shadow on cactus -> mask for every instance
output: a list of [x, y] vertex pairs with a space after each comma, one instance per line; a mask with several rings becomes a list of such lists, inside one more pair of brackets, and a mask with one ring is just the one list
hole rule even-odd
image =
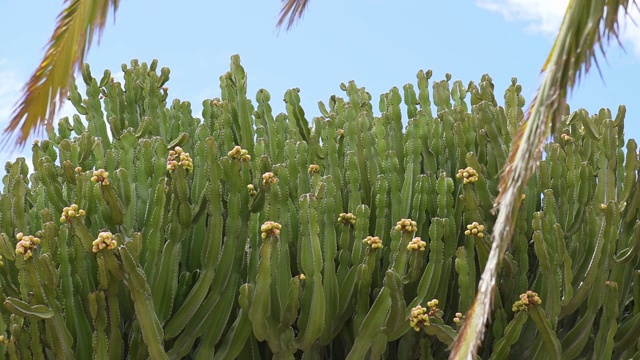
[[[504, 106], [497, 105], [491, 78], [485, 75], [478, 84], [447, 80], [430, 83], [431, 72], [418, 72], [417, 82], [381, 95], [378, 116], [374, 116], [371, 95], [351, 82], [340, 86], [347, 98], [332, 96], [327, 104], [319, 103], [320, 115], [309, 121], [301, 107], [298, 88], [285, 93], [286, 113], [273, 115], [267, 90], [258, 91], [254, 102], [247, 98], [245, 72], [234, 55], [230, 71], [220, 78], [221, 99], [204, 100], [202, 118], [193, 117], [188, 101], [167, 103], [168, 68], [157, 71], [157, 62], [123, 65], [124, 83], [115, 82], [107, 70], [99, 81], [85, 64], [82, 76], [88, 88], [83, 96], [75, 88], [70, 97], [79, 114], [59, 120], [57, 133], [33, 145], [34, 172], [30, 174], [23, 158], [7, 164], [0, 201], [0, 279], [1, 285], [0, 354], [3, 358], [215, 359], [252, 358], [442, 359], [447, 355], [474, 297], [478, 277], [486, 263], [495, 216], [491, 211], [500, 172], [523, 114], [524, 99], [515, 78], [504, 94]], [[502, 264], [493, 321], [478, 356], [485, 358], [637, 358], [640, 323], [639, 219], [640, 190], [636, 142], [623, 140], [623, 106], [615, 119], [607, 109], [591, 117], [582, 109], [565, 117], [561, 138], [547, 145], [545, 159], [523, 195], [517, 235]]]

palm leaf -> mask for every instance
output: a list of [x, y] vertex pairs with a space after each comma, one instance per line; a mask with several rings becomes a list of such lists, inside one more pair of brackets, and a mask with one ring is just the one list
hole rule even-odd
[[32, 131], [39, 133], [45, 126], [47, 130], [53, 129], [53, 119], [58, 109], [67, 97], [68, 90], [72, 83], [74, 71], [80, 68], [97, 31], [99, 37], [104, 27], [109, 9], [113, 7], [115, 14], [120, 0], [64, 0], [70, 4], [58, 15], [57, 24], [49, 42], [44, 58], [23, 89], [23, 93], [13, 113], [9, 124], [4, 131], [3, 145], [7, 145], [10, 139], [18, 133], [14, 146], [23, 147]]
[[282, 0], [283, 5], [279, 15], [279, 19], [276, 26], [277, 28], [281, 28], [283, 24], [287, 23], [286, 24], [286, 30], [288, 30], [294, 25], [296, 21], [302, 17], [309, 4], [309, 0]]
[[567, 94], [591, 68], [593, 64], [597, 65], [596, 53], [599, 49], [604, 56], [604, 46], [612, 39], [618, 39], [620, 11], [627, 13], [630, 5], [638, 6], [634, 0], [571, 0], [568, 5], [564, 19], [553, 47], [542, 69], [545, 74], [537, 94], [530, 108], [525, 122], [513, 142], [511, 153], [500, 182], [500, 194], [496, 201], [498, 215], [492, 234], [492, 248], [480, 281], [477, 294], [472, 306], [466, 315], [464, 324], [452, 348], [450, 359], [472, 359], [482, 342], [485, 328], [491, 314], [491, 309], [500, 263], [506, 249], [512, 238], [519, 208], [520, 196], [531, 175], [539, 163], [544, 143], [553, 129], [557, 127], [565, 110]]

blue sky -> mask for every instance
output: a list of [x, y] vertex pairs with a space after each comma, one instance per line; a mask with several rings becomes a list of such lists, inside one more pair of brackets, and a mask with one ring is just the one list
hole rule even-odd
[[[415, 81], [418, 70], [433, 69], [433, 80], [441, 80], [447, 72], [466, 83], [479, 80], [486, 72], [493, 77], [499, 99], [513, 76], [517, 77], [528, 100], [532, 97], [539, 82], [539, 70], [549, 49], [568, 0], [478, 0], [456, 1], [362, 0], [354, 1], [334, 0], [311, 1], [309, 10], [302, 21], [289, 32], [276, 32], [275, 25], [280, 5], [278, 0], [190, 1], [182, 2], [158, 0], [123, 0], [114, 23], [112, 15], [99, 45], [94, 43], [87, 60], [96, 76], [108, 67], [116, 74], [122, 65], [134, 58], [149, 62], [155, 58], [172, 70], [168, 96], [191, 101], [198, 116], [202, 100], [219, 96], [218, 77], [228, 70], [230, 56], [238, 53], [248, 74], [250, 96], [263, 87], [272, 93], [274, 111], [283, 111], [283, 103], [278, 100], [288, 88], [299, 87], [305, 112], [311, 116], [318, 114], [317, 101], [325, 101], [333, 94], [341, 94], [338, 84], [352, 80], [367, 88], [377, 102], [378, 96], [392, 87]], [[0, 3], [0, 125], [4, 129], [23, 85], [42, 57], [44, 46], [53, 30], [56, 16], [63, 7], [63, 1], [5, 1]], [[627, 104], [626, 137], [640, 138], [640, 106], [636, 89], [640, 73], [640, 30], [632, 26], [624, 29], [622, 37], [625, 52], [612, 46], [606, 60], [600, 58], [604, 82], [594, 70], [585, 78], [569, 100], [573, 110], [582, 106], [592, 113], [605, 106], [615, 112], [619, 104]], [[20, 154], [0, 153], [0, 165], [17, 156], [29, 156], [28, 149]], [[59, 116], [73, 114], [68, 105]]]

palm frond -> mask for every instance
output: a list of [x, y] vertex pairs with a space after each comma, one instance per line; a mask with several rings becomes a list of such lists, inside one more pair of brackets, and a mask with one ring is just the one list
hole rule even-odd
[[309, 4], [309, 0], [282, 0], [283, 5], [279, 15], [279, 19], [276, 26], [276, 27], [281, 29], [282, 25], [286, 23], [286, 30], [289, 30], [295, 23], [298, 20], [302, 17]]
[[452, 348], [450, 359], [472, 359], [482, 342], [486, 325], [490, 318], [497, 277], [503, 255], [512, 238], [519, 208], [521, 192], [540, 161], [543, 146], [546, 139], [559, 124], [565, 108], [567, 95], [594, 64], [598, 67], [596, 57], [598, 49], [604, 54], [604, 46], [614, 39], [618, 40], [620, 13], [628, 14], [629, 5], [638, 6], [634, 0], [570, 0], [559, 33], [547, 59], [542, 68], [544, 77], [522, 127], [513, 142], [511, 152], [500, 183], [500, 194], [496, 201], [498, 216], [492, 234], [492, 246], [488, 260], [480, 281], [477, 294], [472, 306], [466, 315], [464, 324]]
[[114, 14], [118, 7], [120, 0], [64, 0], [70, 4], [58, 15], [56, 28], [50, 39], [43, 59], [23, 89], [23, 93], [13, 113], [12, 118], [4, 131], [2, 143], [5, 147], [18, 132], [13, 147], [22, 148], [33, 130], [38, 134], [45, 126], [48, 130], [52, 129], [54, 116], [66, 98], [73, 79], [74, 71], [80, 68], [92, 42], [96, 31], [100, 37], [104, 28], [109, 9], [113, 8]]

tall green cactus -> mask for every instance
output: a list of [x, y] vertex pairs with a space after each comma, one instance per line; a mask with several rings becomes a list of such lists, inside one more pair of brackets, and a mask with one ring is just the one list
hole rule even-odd
[[[504, 106], [498, 106], [489, 75], [465, 88], [460, 81], [450, 82], [450, 76], [430, 86], [431, 72], [418, 72], [416, 88], [410, 84], [380, 96], [378, 116], [374, 115], [371, 95], [354, 83], [340, 85], [347, 99], [334, 96], [319, 105], [321, 116], [309, 120], [302, 109], [298, 88], [285, 93], [286, 113], [273, 115], [268, 91], [258, 90], [255, 105], [247, 96], [247, 76], [235, 55], [229, 72], [220, 77], [221, 98], [203, 101], [202, 119], [193, 117], [189, 102], [167, 102], [169, 69], [157, 70], [157, 62], [123, 65], [125, 84], [114, 81], [109, 70], [97, 81], [86, 64], [81, 75], [87, 87], [86, 98], [75, 89], [69, 97], [80, 115], [59, 120], [57, 132], [33, 145], [33, 173], [22, 158], [7, 164], [0, 201], [0, 292], [4, 305], [0, 310], [0, 358], [218, 359], [373, 358], [426, 359], [446, 357], [469, 308], [491, 247], [489, 235], [496, 218], [491, 208], [508, 148], [523, 116], [524, 99], [515, 78], [504, 94]], [[528, 358], [639, 358], [640, 302], [640, 176], [636, 142], [623, 140], [624, 106], [615, 119], [607, 109], [591, 116], [582, 110], [566, 115], [561, 138], [547, 145], [544, 161], [523, 194], [514, 245], [507, 251], [498, 282], [495, 316], [479, 356], [500, 359], [520, 354]]]

